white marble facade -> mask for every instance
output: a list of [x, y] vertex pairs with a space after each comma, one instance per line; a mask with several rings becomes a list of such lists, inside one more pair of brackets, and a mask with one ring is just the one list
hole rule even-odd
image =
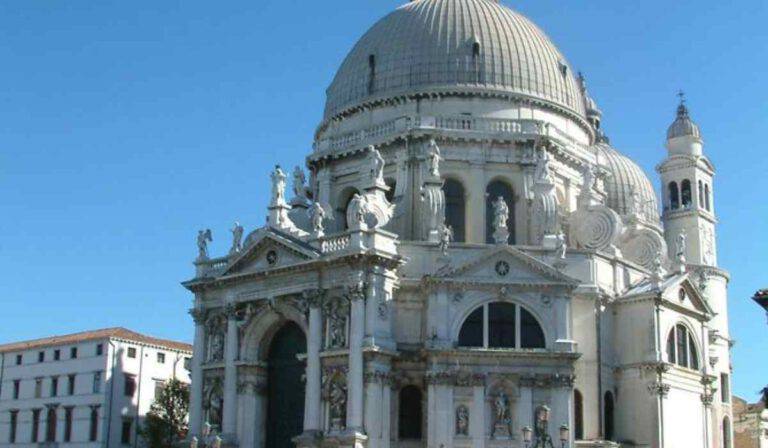
[[191, 443], [255, 447], [524, 447], [523, 429], [531, 428], [532, 446], [559, 445], [563, 427], [568, 429], [567, 446], [686, 447], [729, 448], [731, 411], [729, 397], [721, 392], [730, 379], [727, 291], [728, 274], [716, 266], [713, 166], [703, 153], [700, 133], [682, 102], [667, 136], [667, 157], [659, 150], [663, 199], [659, 201], [645, 172], [609, 144], [596, 103], [555, 46], [528, 20], [493, 0], [413, 0], [379, 22], [352, 50], [329, 88], [326, 110], [304, 170], [274, 168], [267, 224], [246, 234], [236, 223], [230, 253], [218, 258], [208, 257], [209, 230], [199, 233], [195, 277], [183, 284], [194, 294], [195, 345], [190, 430]]

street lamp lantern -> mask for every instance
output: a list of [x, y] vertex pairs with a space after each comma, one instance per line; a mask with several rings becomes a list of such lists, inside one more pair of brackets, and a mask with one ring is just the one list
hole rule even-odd
[[559, 429], [560, 435], [560, 439], [562, 447], [564, 448], [569, 439], [569, 428], [566, 424], [562, 424]]
[[525, 444], [525, 447], [528, 448], [532, 439], [532, 429], [528, 426], [526, 426], [522, 428], [522, 432], [523, 440]]

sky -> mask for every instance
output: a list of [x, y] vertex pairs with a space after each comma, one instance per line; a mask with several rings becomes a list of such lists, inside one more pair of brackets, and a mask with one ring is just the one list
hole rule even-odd
[[[193, 276], [196, 231], [201, 228], [213, 229], [212, 254], [223, 254], [228, 248], [229, 230], [238, 219], [249, 231], [264, 224], [269, 187], [268, 173], [277, 162], [288, 168], [303, 162], [322, 114], [326, 89], [346, 53], [369, 26], [405, 0], [227, 0], [48, 1], [6, 0], [0, 2], [0, 311], [0, 343], [102, 327], [121, 326], [157, 336], [192, 341], [193, 324], [187, 313], [193, 298], [179, 283]], [[706, 153], [718, 169], [714, 189], [718, 225], [719, 265], [731, 273], [729, 313], [733, 339], [734, 392], [753, 401], [768, 382], [768, 327], [765, 314], [749, 299], [757, 288], [768, 286], [765, 184], [768, 93], [764, 83], [768, 69], [768, 1], [740, 0], [738, 4], [711, 0], [620, 2], [613, 0], [503, 0], [542, 27], [577, 70], [585, 72], [591, 92], [604, 112], [603, 124], [614, 146], [640, 163], [658, 185], [654, 169], [664, 156], [664, 133], [674, 117], [678, 90], [685, 90], [693, 119], [702, 127]]]

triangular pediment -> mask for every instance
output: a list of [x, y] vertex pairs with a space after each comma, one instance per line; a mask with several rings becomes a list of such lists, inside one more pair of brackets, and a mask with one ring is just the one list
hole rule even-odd
[[241, 253], [235, 256], [223, 273], [225, 275], [256, 272], [269, 270], [309, 261], [318, 258], [320, 254], [319, 250], [308, 244], [292, 236], [269, 227], [264, 227], [253, 232], [247, 237], [245, 246]]
[[542, 284], [574, 287], [578, 286], [578, 281], [564, 274], [554, 267], [514, 247], [505, 245], [489, 249], [455, 267], [442, 268], [434, 278], [438, 279], [449, 279], [478, 282], [513, 284]]
[[686, 311], [706, 315], [714, 315], [713, 311], [706, 301], [698, 287], [691, 279], [690, 273], [672, 273], [657, 285], [651, 278], [647, 278], [631, 288], [623, 295], [622, 299], [630, 299], [646, 297], [660, 297], [662, 300], [662, 306], [671, 309], [684, 312]]

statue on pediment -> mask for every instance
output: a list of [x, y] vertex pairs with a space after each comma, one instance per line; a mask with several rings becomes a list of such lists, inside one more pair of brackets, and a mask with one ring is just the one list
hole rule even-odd
[[286, 181], [287, 177], [285, 173], [281, 168], [280, 165], [276, 165], [274, 170], [271, 174], [272, 189], [271, 192], [271, 201], [270, 206], [274, 207], [286, 205], [285, 195]]
[[212, 233], [210, 229], [204, 230], [199, 230], [197, 238], [198, 254], [198, 260], [205, 260], [209, 258], [208, 251], [208, 243], [212, 241]]
[[235, 222], [233, 228], [230, 230], [232, 234], [232, 246], [229, 252], [231, 256], [231, 254], [235, 254], [241, 252], [242, 248], [242, 241], [244, 230], [243, 226], [239, 222]]

